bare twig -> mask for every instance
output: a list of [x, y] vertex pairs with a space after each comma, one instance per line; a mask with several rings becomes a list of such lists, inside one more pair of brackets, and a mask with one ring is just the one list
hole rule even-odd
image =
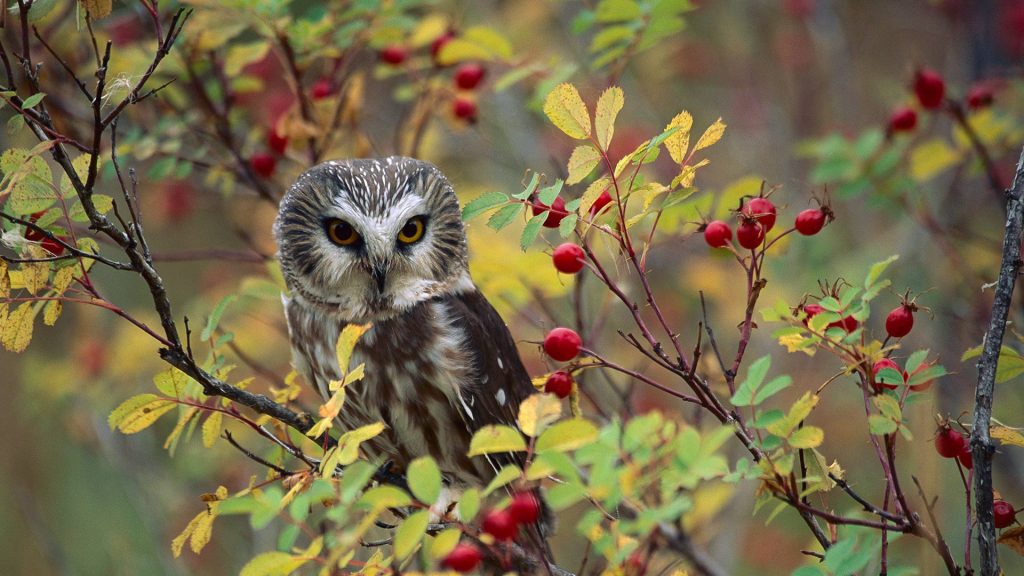
[[1024, 210], [1024, 150], [1022, 150], [1017, 166], [1011, 189], [1006, 192], [1008, 202], [1001, 264], [992, 308], [991, 321], [984, 340], [982, 354], [978, 363], [978, 382], [976, 390], [974, 416], [971, 437], [971, 445], [974, 468], [975, 509], [977, 518], [980, 559], [980, 573], [984, 576], [994, 576], [1000, 573], [993, 512], [992, 456], [995, 449], [990, 434], [990, 427], [996, 370], [1014, 288], [1021, 264], [1022, 214]]

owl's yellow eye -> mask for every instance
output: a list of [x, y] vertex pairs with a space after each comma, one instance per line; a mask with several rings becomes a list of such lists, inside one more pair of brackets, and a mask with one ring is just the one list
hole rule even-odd
[[411, 244], [416, 242], [422, 238], [425, 230], [425, 226], [423, 218], [416, 216], [407, 221], [403, 228], [399, 231], [398, 240], [404, 244]]
[[360, 236], [350, 224], [340, 219], [332, 219], [327, 222], [326, 226], [329, 239], [334, 243], [341, 246], [351, 246], [355, 244], [360, 240]]

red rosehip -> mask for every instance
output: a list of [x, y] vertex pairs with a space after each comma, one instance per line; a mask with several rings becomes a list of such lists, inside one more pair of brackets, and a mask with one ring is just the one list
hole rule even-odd
[[922, 107], [929, 110], [933, 110], [939, 108], [942, 104], [945, 93], [945, 87], [943, 77], [933, 70], [929, 69], [921, 69], [916, 73], [913, 88], [916, 95]]
[[467, 543], [459, 543], [442, 561], [442, 565], [447, 568], [462, 573], [471, 572], [478, 566], [481, 560], [481, 555], [478, 549], [473, 544]]
[[732, 232], [728, 224], [719, 220], [708, 223], [704, 230], [704, 238], [708, 245], [714, 248], [722, 248], [727, 246], [732, 240]]
[[905, 383], [906, 377], [902, 371], [896, 362], [888, 358], [882, 358], [874, 363], [872, 370], [872, 372], [875, 377], [876, 391], [880, 391], [881, 388], [891, 389], [895, 389], [898, 387], [898, 383], [884, 381], [877, 376], [882, 370], [888, 368], [904, 375], [903, 380]]
[[996, 528], [1003, 528], [1007, 527], [1015, 522], [1015, 510], [1011, 504], [1003, 500], [995, 500], [993, 504], [994, 524]]
[[827, 325], [825, 329], [840, 328], [847, 332], [852, 332], [859, 327], [859, 322], [851, 316], [846, 316], [838, 320]]
[[797, 216], [795, 222], [795, 228], [801, 235], [810, 236], [817, 234], [825, 225], [827, 218], [825, 212], [820, 209], [807, 209], [800, 212]]
[[[930, 379], [926, 381], [909, 386], [911, 390], [917, 392], [921, 392], [930, 388], [934, 384], [934, 379]], [[911, 378], [918, 373], [928, 369], [934, 364], [932, 363], [923, 363], [911, 373], [910, 378]]]
[[754, 197], [744, 205], [741, 211], [743, 215], [756, 220], [761, 224], [766, 232], [771, 230], [775, 223], [776, 219], [776, 208], [769, 199], [761, 197]]
[[582, 340], [578, 334], [573, 330], [565, 327], [558, 327], [551, 330], [545, 337], [543, 344], [543, 348], [548, 355], [555, 360], [562, 362], [566, 362], [572, 360], [579, 354], [582, 344]]
[[63, 254], [66, 248], [56, 240], [45, 236], [40, 242], [40, 246], [49, 253], [54, 256], [59, 256]]
[[267, 141], [267, 145], [270, 150], [279, 155], [283, 154], [287, 148], [288, 138], [285, 137], [279, 134], [276, 129], [273, 129], [268, 132]]
[[435, 64], [439, 65], [437, 61], [439, 53], [445, 44], [446, 44], [455, 38], [455, 33], [451, 31], [447, 31], [442, 35], [438, 37], [431, 43], [430, 52]]
[[895, 109], [892, 113], [889, 119], [889, 129], [892, 133], [912, 131], [916, 126], [917, 122], [917, 114], [915, 110], [906, 106], [902, 106]]
[[[47, 237], [41, 232], [31, 227], [27, 226], [25, 228], [24, 237], [26, 240], [35, 241], [37, 242], [42, 240]], [[38, 221], [45, 213], [45, 211], [39, 211], [29, 216], [28, 220], [34, 223]]]
[[560, 272], [568, 274], [575, 274], [582, 270], [584, 266], [585, 254], [582, 248], [575, 244], [567, 242], [562, 244], [555, 248], [552, 254], [553, 263], [556, 269]]
[[990, 106], [993, 101], [993, 94], [991, 89], [987, 85], [979, 84], [970, 88], [967, 94], [966, 99], [967, 104], [970, 109], [979, 109]]
[[612, 202], [612, 198], [608, 190], [605, 190], [599, 195], [590, 208], [590, 214], [593, 216], [599, 214], [603, 210], [605, 206]]
[[389, 45], [379, 52], [379, 56], [380, 60], [388, 65], [395, 66], [401, 65], [406, 59], [408, 54], [405, 48], [399, 45]]
[[265, 152], [260, 152], [252, 155], [249, 160], [251, 168], [255, 174], [263, 178], [268, 178], [272, 176], [276, 167], [276, 160], [274, 156]]
[[906, 304], [902, 304], [890, 312], [887, 316], [885, 322], [885, 327], [889, 336], [896, 338], [901, 338], [907, 335], [912, 330], [914, 322], [913, 309]]
[[531, 524], [535, 522], [539, 519], [541, 510], [539, 502], [534, 494], [527, 492], [520, 492], [514, 495], [508, 509], [509, 513], [518, 524]]
[[557, 196], [550, 207], [537, 200], [531, 204], [531, 209], [534, 216], [542, 213], [548, 210], [548, 215], [543, 224], [544, 227], [551, 228], [557, 228], [568, 213], [565, 209], [565, 201], [560, 197]]
[[562, 399], [569, 396], [573, 387], [574, 381], [571, 375], [565, 371], [558, 371], [551, 374], [545, 382], [544, 391], [555, 395]]
[[967, 442], [963, 435], [959, 432], [945, 425], [939, 431], [934, 440], [934, 444], [937, 451], [940, 455], [946, 458], [955, 458], [966, 448]]
[[482, 525], [483, 531], [493, 536], [496, 540], [503, 541], [509, 541], [513, 539], [517, 532], [517, 524], [511, 513], [507, 510], [492, 510], [484, 517]]
[[462, 97], [458, 97], [454, 99], [452, 106], [453, 113], [456, 118], [472, 123], [476, 123], [478, 108], [476, 102], [470, 99]]
[[807, 325], [807, 322], [814, 316], [820, 313], [825, 311], [823, 307], [820, 304], [814, 303], [803, 304], [803, 309], [806, 314], [806, 317], [803, 324]]
[[475, 63], [465, 63], [457, 68], [454, 75], [455, 84], [461, 89], [466, 90], [473, 90], [478, 86], [486, 74], [486, 70], [482, 65]]
[[956, 456], [961, 465], [969, 470], [973, 468], [973, 456], [969, 444], [965, 444], [965, 448], [961, 453]]
[[193, 213], [195, 206], [195, 195], [194, 190], [191, 185], [186, 182], [178, 182], [171, 185], [166, 191], [164, 198], [164, 211], [170, 221], [180, 221], [188, 217]]
[[314, 100], [320, 100], [328, 97], [332, 95], [334, 91], [331, 81], [327, 79], [320, 79], [315, 82], [312, 87], [310, 92], [311, 96]]
[[737, 228], [736, 233], [736, 237], [738, 242], [743, 248], [754, 249], [761, 245], [765, 237], [765, 230], [758, 221], [744, 219]]

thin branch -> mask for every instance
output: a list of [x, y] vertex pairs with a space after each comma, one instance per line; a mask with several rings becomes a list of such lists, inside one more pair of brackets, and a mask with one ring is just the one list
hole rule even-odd
[[1014, 288], [1021, 264], [1022, 214], [1024, 208], [1024, 150], [1022, 150], [1016, 169], [1012, 187], [1006, 193], [1008, 202], [1001, 264], [992, 308], [991, 321], [984, 340], [982, 354], [978, 364], [978, 381], [976, 392], [971, 444], [974, 467], [975, 512], [977, 517], [979, 550], [981, 559], [980, 572], [981, 576], [994, 576], [1000, 573], [993, 510], [992, 458], [995, 448], [990, 435], [990, 427], [996, 370]]

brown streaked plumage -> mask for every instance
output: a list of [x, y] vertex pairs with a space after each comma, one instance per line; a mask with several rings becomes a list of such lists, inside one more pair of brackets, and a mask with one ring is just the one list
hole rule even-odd
[[[326, 397], [328, 381], [340, 377], [334, 350], [340, 330], [348, 323], [372, 323], [372, 328], [361, 338], [354, 353], [353, 364], [366, 363], [366, 377], [350, 387], [339, 418], [346, 429], [382, 420], [388, 428], [369, 443], [372, 451], [402, 468], [419, 455], [432, 455], [453, 487], [486, 484], [502, 462], [465, 456], [473, 432], [488, 424], [514, 424], [520, 402], [534, 391], [505, 323], [469, 278], [466, 240], [457, 199], [445, 176], [431, 164], [406, 157], [326, 162], [305, 172], [284, 196], [275, 228], [281, 264], [291, 295], [285, 302], [295, 368]], [[399, 233], [415, 232], [414, 218], [424, 223], [423, 236], [411, 244], [399, 241]], [[351, 244], [339, 245], [339, 236]]]

